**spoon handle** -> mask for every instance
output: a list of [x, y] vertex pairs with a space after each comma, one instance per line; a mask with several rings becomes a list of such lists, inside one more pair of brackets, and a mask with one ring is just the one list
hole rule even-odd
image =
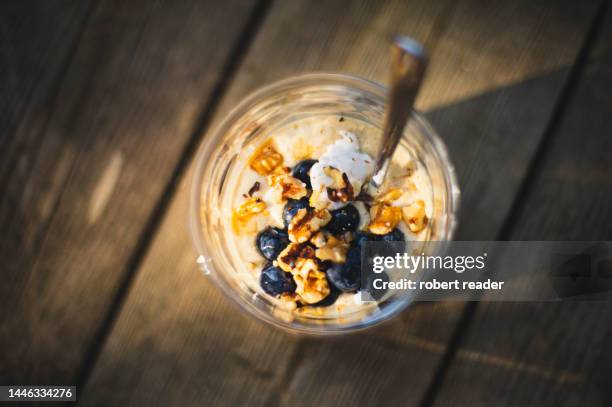
[[396, 35], [391, 48], [391, 78], [387, 110], [383, 134], [382, 144], [377, 157], [375, 170], [370, 185], [377, 189], [382, 185], [391, 158], [402, 136], [405, 125], [411, 114], [413, 105], [421, 84], [427, 63], [427, 59], [422, 45], [407, 36]]

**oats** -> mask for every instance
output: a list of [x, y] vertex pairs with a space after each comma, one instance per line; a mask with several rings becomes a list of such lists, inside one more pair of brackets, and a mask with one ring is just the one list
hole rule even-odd
[[314, 153], [314, 149], [312, 145], [303, 138], [301, 137], [296, 140], [296, 141], [293, 147], [293, 157], [296, 161], [300, 161], [306, 159], [308, 159], [312, 157]]
[[416, 163], [414, 160], [410, 160], [406, 165], [405, 167], [406, 175], [407, 177], [411, 177], [415, 172], [417, 168], [417, 164]]
[[402, 219], [402, 210], [398, 207], [393, 207], [386, 204], [377, 204], [371, 208], [370, 212], [371, 220], [369, 227], [371, 233], [379, 235], [383, 235], [391, 232]]
[[248, 161], [250, 167], [259, 174], [264, 176], [271, 174], [283, 164], [283, 157], [274, 147], [272, 140], [270, 139], [257, 148]]
[[424, 229], [427, 225], [428, 221], [425, 211], [425, 204], [423, 200], [419, 200], [406, 207], [402, 208], [402, 216], [404, 221], [407, 225], [410, 230], [415, 233], [419, 232]]

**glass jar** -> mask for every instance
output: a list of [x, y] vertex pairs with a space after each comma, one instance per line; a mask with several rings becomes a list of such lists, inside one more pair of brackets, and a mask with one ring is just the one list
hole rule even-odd
[[[341, 114], [382, 129], [385, 109], [386, 88], [370, 81], [346, 74], [316, 73], [289, 78], [265, 87], [247, 97], [227, 115], [217, 127], [206, 135], [198, 151], [191, 192], [190, 211], [190, 227], [200, 266], [206, 275], [230, 298], [252, 316], [288, 331], [320, 335], [327, 335], [364, 329], [388, 319], [402, 310], [412, 301], [409, 297], [389, 298], [379, 303], [361, 307], [345, 314], [301, 314], [287, 309], [276, 299], [266, 294], [256, 285], [245, 280], [239, 266], [232, 261], [233, 255], [224, 236], [222, 222], [228, 222], [220, 215], [227, 204], [227, 179], [238, 156], [246, 147], [260, 142], [262, 135], [299, 118]], [[404, 132], [401, 147], [409, 149], [422, 163], [431, 180], [433, 208], [428, 241], [451, 241], [457, 222], [459, 191], [454, 170], [443, 142], [423, 117], [414, 111]]]

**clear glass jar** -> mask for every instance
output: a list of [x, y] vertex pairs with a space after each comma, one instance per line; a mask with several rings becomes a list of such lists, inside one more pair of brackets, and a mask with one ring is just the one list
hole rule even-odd
[[[227, 183], [226, 175], [230, 173], [238, 154], [247, 146], [258, 142], [259, 136], [299, 118], [321, 115], [340, 114], [382, 128], [385, 108], [386, 88], [378, 84], [353, 76], [343, 74], [315, 73], [289, 78], [265, 87], [248, 96], [224, 118], [217, 128], [207, 134], [198, 152], [192, 185], [190, 206], [190, 226], [194, 244], [199, 255], [198, 262], [203, 271], [222, 291], [245, 311], [257, 318], [288, 331], [320, 335], [326, 335], [353, 331], [370, 327], [395, 315], [410, 303], [410, 298], [390, 298], [375, 305], [362, 307], [356, 311], [340, 315], [303, 315], [292, 312], [281, 306], [280, 301], [267, 295], [256, 285], [246, 283], [232, 260], [232, 254], [222, 230], [220, 214], [224, 205]], [[429, 236], [430, 241], [451, 241], [455, 229], [459, 198], [459, 191], [454, 170], [443, 142], [422, 116], [414, 111], [400, 143], [411, 150], [424, 166], [431, 180], [434, 204]]]

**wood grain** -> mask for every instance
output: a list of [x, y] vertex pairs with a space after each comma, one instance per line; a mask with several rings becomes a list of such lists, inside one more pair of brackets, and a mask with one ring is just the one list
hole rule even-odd
[[[391, 1], [343, 3], [275, 2], [220, 110], [220, 116], [249, 91], [265, 83], [306, 70], [336, 70], [352, 72], [385, 83], [387, 70], [385, 40], [392, 32], [403, 31], [424, 41], [431, 49], [432, 66], [419, 102], [450, 146], [466, 193], [460, 237], [478, 239], [494, 238], [499, 231], [532, 155], [550, 120], [554, 107], [595, 11], [595, 3], [551, 2], [449, 2]], [[187, 182], [185, 178], [151, 248], [83, 397], [88, 405], [141, 404], [154, 400], [165, 405], [203, 403], [224, 405], [241, 404], [256, 405], [277, 404], [310, 405], [314, 403], [346, 405], [351, 404], [399, 403], [413, 405], [419, 402], [441, 358], [461, 312], [462, 305], [441, 303], [415, 306], [390, 323], [367, 332], [333, 340], [299, 339], [258, 324], [240, 313], [195, 271], [195, 255], [183, 227], [187, 212]]]
[[2, 299], [0, 346], [3, 350], [0, 382], [19, 384], [59, 384], [74, 383], [120, 286], [124, 283], [131, 259], [152, 214], [170, 180], [179, 160], [195, 129], [216, 85], [221, 79], [230, 54], [256, 2], [249, 0], [230, 0], [220, 3], [193, 1], [127, 1], [102, 1], [91, 17], [53, 102], [40, 115], [27, 119], [37, 126], [39, 118], [46, 121], [32, 138], [26, 159], [28, 172], [16, 172], [8, 178], [9, 189], [22, 191], [11, 202], [3, 203], [2, 228], [10, 237], [2, 239]]
[[[435, 400], [435, 405], [503, 405], [608, 406], [612, 404], [612, 391], [609, 386], [612, 362], [611, 303], [570, 301], [561, 303], [536, 303], [516, 304], [485, 302], [479, 304]], [[508, 236], [508, 240], [610, 240], [612, 236], [612, 141], [609, 135], [612, 131], [612, 106], [606, 90], [612, 88], [612, 10], [608, 10], [601, 23], [602, 30], [597, 36], [565, 110], [565, 115], [558, 125], [535, 173]]]
[[[0, 222], [4, 227], [12, 217], [20, 215], [13, 209], [22, 198], [24, 192], [22, 182], [10, 182], [27, 178], [33, 159], [39, 151], [40, 133], [44, 132], [53, 108], [66, 67], [71, 60], [88, 17], [94, 5], [91, 1], [58, 1], [54, 2], [36, 1], [28, 2], [9, 1], [0, 3], [0, 87], [2, 94], [0, 102], [0, 195], [3, 199], [0, 203]], [[22, 228], [3, 228], [3, 237], [0, 242], [3, 248], [3, 254], [15, 249], [24, 239]], [[26, 222], [25, 218], [18, 222]]]
[[[147, 403], [154, 399], [163, 404], [195, 404], [203, 401], [215, 405], [264, 405], [275, 402], [284, 382], [292, 376], [291, 358], [301, 341], [256, 322], [238, 312], [220, 293], [197, 272], [194, 252], [184, 226], [187, 216], [188, 182], [185, 178], [141, 269], [111, 338], [85, 391], [84, 402], [91, 405]], [[377, 47], [388, 33], [372, 21], [391, 19], [398, 26], [400, 22], [411, 28], [411, 34], [424, 39], [434, 35], [432, 22], [445, 18], [449, 11], [442, 2], [435, 8], [423, 1], [414, 1], [408, 9], [403, 2], [327, 2], [314, 7], [312, 2], [276, 2], [225, 99], [217, 120], [249, 91], [262, 84], [293, 73], [316, 69], [349, 70], [366, 75], [372, 69], [378, 70], [378, 79], [383, 79], [387, 68], [385, 61], [380, 58], [387, 53]], [[351, 40], [361, 30], [379, 39], [360, 49], [353, 48]], [[377, 52], [381, 55], [365, 65], [357, 56], [359, 52]], [[164, 383], [169, 391], [163, 392], [151, 391], [152, 383]], [[318, 25], [306, 28], [294, 22], [311, 18]], [[284, 61], [276, 65], [280, 71], [270, 69], [270, 61]], [[125, 394], [109, 390], [117, 387], [125, 388]], [[155, 304], [148, 304], [147, 298], [155, 297]], [[148, 366], [144, 371], [133, 364]], [[150, 320], [151, 312], [157, 315], [154, 321]], [[186, 379], [179, 382], [177, 374]], [[162, 337], [153, 332], [165, 332]], [[342, 64], [352, 64], [345, 69]]]

